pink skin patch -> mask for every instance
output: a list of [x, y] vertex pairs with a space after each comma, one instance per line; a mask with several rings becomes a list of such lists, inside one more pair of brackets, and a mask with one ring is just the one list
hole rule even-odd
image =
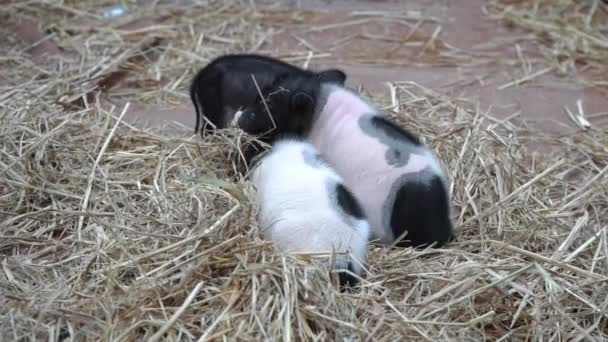
[[343, 178], [347, 187], [350, 188], [360, 202], [369, 221], [372, 234], [383, 243], [390, 243], [394, 239], [392, 229], [384, 226], [385, 209], [384, 205], [392, 190], [395, 183], [405, 175], [416, 173], [428, 168], [436, 172], [441, 172], [438, 165], [429, 151], [421, 147], [413, 146], [409, 152], [409, 158], [406, 164], [398, 167], [389, 165], [386, 158], [386, 154], [390, 147], [383, 143], [376, 137], [370, 135], [363, 131], [360, 124], [363, 116], [378, 115], [378, 111], [369, 105], [363, 100], [346, 89], [333, 86], [328, 86], [322, 90], [329, 94], [326, 103], [318, 115], [309, 135], [308, 139], [320, 152], [323, 157]]

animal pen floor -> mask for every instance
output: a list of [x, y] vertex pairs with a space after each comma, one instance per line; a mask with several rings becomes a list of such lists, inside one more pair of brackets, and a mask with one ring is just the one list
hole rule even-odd
[[[0, 7], [0, 120], [0, 340], [256, 340], [423, 340], [479, 341], [484, 340], [606, 340], [608, 336], [608, 5], [598, 0], [575, 0], [371, 1], [167, 1], [12, 1]], [[349, 86], [358, 87], [400, 123], [416, 132], [436, 151], [452, 178], [459, 240], [442, 249], [421, 251], [372, 246], [364, 284], [353, 292], [339, 293], [325, 272], [304, 272], [311, 266], [323, 270], [314, 257], [285, 258], [272, 254], [272, 246], [257, 237], [256, 204], [251, 186], [234, 172], [240, 146], [248, 140], [235, 130], [199, 139], [193, 133], [194, 115], [187, 89], [193, 73], [217, 55], [244, 51], [268, 54], [311, 68], [335, 65], [347, 71]], [[127, 14], [105, 19], [99, 13], [118, 3], [127, 4]]]

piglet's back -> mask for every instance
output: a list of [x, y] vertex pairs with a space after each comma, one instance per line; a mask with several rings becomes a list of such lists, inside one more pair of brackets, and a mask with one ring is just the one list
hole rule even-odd
[[373, 236], [384, 243], [392, 243], [396, 237], [391, 222], [395, 205], [395, 195], [405, 183], [416, 184], [423, 188], [438, 176], [442, 181], [447, 182], [439, 163], [428, 148], [420, 143], [417, 137], [401, 129], [356, 94], [342, 87], [325, 85], [322, 89], [321, 98], [316, 110], [316, 117], [308, 138], [330, 164], [344, 179], [346, 185], [350, 188], [361, 203], [364, 211], [369, 220]]
[[353, 262], [347, 257], [337, 258], [338, 268], [348, 268], [358, 273], [362, 270], [359, 265], [366, 259], [369, 226], [355, 198], [342, 183], [342, 178], [321, 159], [316, 149], [311, 144], [297, 141], [286, 140], [276, 142], [271, 153], [262, 158], [259, 165], [253, 171], [252, 180], [257, 189], [260, 202], [259, 222], [263, 237], [268, 240], [272, 240], [277, 249], [287, 252], [304, 252], [325, 253], [350, 251], [357, 261]]

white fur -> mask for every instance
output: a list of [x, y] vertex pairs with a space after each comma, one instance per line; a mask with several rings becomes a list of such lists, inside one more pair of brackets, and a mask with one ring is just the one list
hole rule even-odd
[[233, 128], [238, 126], [238, 121], [242, 115], [243, 113], [243, 111], [241, 110], [239, 110], [235, 112], [232, 117], [233, 117], [230, 123], [229, 127], [233, 127]]
[[355, 273], [360, 274], [362, 265], [366, 262], [369, 233], [368, 221], [352, 218], [353, 226], [348, 225], [329, 198], [327, 183], [330, 179], [338, 183], [343, 183], [342, 178], [332, 169], [325, 165], [315, 167], [306, 162], [303, 156], [304, 149], [316, 154], [316, 150], [311, 144], [298, 140], [285, 139], [275, 142], [271, 152], [263, 158], [252, 173], [252, 181], [257, 190], [260, 201], [259, 218], [263, 239], [272, 240], [277, 250], [290, 253], [350, 253], [350, 255], [336, 255], [336, 268], [346, 268], [352, 256], [352, 268]]

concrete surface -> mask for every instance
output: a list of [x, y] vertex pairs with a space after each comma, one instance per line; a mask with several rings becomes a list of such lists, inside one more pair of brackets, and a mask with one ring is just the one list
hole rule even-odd
[[[493, 55], [487, 61], [498, 58], [515, 56], [514, 42], [519, 42], [523, 55], [532, 58], [538, 55], [538, 47], [521, 40], [527, 33], [503, 26], [500, 22], [487, 18], [482, 12], [483, 0], [452, 1], [444, 0], [368, 0], [364, 1], [346, 0], [339, 1], [319, 0], [286, 0], [282, 2], [260, 0], [255, 2], [258, 9], [287, 10], [305, 10], [305, 19], [273, 26], [276, 32], [259, 50], [280, 54], [297, 51], [304, 53], [313, 49], [321, 53], [329, 51], [331, 56], [310, 62], [313, 68], [334, 66], [344, 69], [348, 74], [350, 86], [361, 85], [372, 93], [379, 91], [386, 93], [386, 82], [403, 81], [414, 81], [441, 93], [477, 99], [482, 110], [498, 118], [504, 118], [520, 111], [520, 117], [533, 127], [549, 133], [567, 134], [581, 130], [567, 116], [563, 107], [576, 108], [576, 101], [580, 99], [593, 127], [603, 129], [608, 128], [608, 97], [599, 91], [547, 74], [534, 79], [534, 83], [498, 90], [499, 86], [512, 81], [522, 67], [495, 63], [467, 67], [447, 60], [439, 63], [437, 51], [424, 45], [435, 31], [440, 29], [438, 37], [451, 46], [465, 50], [465, 55], [473, 51]], [[194, 128], [194, 110], [189, 100], [185, 98], [183, 104], [172, 108], [147, 109], [135, 102], [126, 116], [129, 121], [160, 125], [176, 120], [186, 128]], [[33, 42], [39, 40], [44, 34], [32, 30], [35, 26], [30, 24], [15, 28], [23, 40]], [[415, 20], [399, 20], [399, 15], [418, 15], [422, 17], [435, 17], [437, 22], [426, 22], [414, 31]], [[31, 51], [37, 61], [42, 53], [58, 53], [50, 42], [46, 41]], [[352, 16], [355, 11], [374, 11], [383, 13], [370, 17]], [[155, 25], [153, 21], [142, 20], [136, 24], [141, 27]], [[583, 79], [594, 76], [581, 71], [576, 77]], [[350, 20], [351, 25], [338, 27], [330, 26]], [[386, 13], [396, 16], [390, 21], [383, 20]], [[543, 65], [533, 66], [534, 71], [541, 70]], [[166, 0], [173, 3], [186, 0]]]

